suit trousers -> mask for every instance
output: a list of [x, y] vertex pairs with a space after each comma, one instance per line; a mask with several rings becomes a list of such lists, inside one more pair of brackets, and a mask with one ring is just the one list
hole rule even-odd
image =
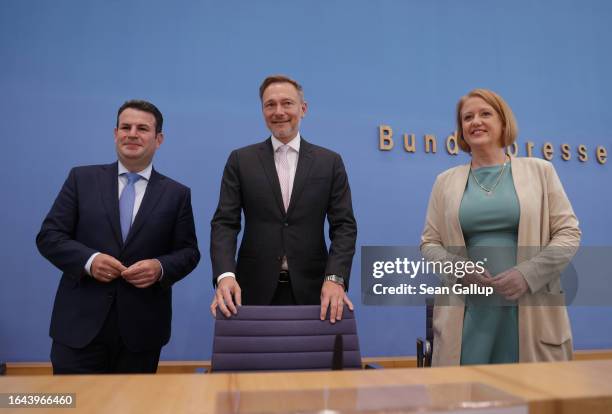
[[156, 373], [158, 364], [161, 348], [140, 352], [132, 352], [124, 345], [119, 332], [118, 317], [115, 301], [113, 303], [101, 330], [91, 343], [82, 348], [73, 348], [60, 343], [54, 339], [51, 350], [51, 359], [54, 374], [69, 374], [132, 373]]

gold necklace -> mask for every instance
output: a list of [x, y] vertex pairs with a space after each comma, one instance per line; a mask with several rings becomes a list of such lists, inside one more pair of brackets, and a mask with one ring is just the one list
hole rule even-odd
[[494, 184], [490, 189], [486, 187], [481, 183], [480, 183], [473, 172], [472, 168], [470, 168], [470, 173], [472, 177], [478, 186], [484, 191], [487, 196], [491, 196], [500, 182], [505, 170], [506, 164], [507, 166], [508, 161], [505, 161], [499, 174]]

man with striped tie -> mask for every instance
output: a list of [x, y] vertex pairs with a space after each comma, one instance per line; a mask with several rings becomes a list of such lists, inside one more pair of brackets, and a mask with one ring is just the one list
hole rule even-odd
[[56, 295], [51, 321], [50, 334], [53, 339], [51, 358], [54, 374], [89, 373], [155, 373], [157, 368], [161, 348], [170, 338], [172, 285], [195, 269], [200, 257], [195, 231], [189, 188], [158, 173], [152, 166], [153, 156], [163, 141], [162, 125], [163, 117], [157, 107], [147, 101], [131, 100], [119, 107], [114, 135], [118, 161], [111, 164], [76, 167], [72, 169], [44, 222], [36, 240], [40, 253], [63, 272]]
[[[239, 305], [292, 305], [321, 304], [321, 319], [325, 319], [328, 311], [331, 323], [341, 319], [344, 303], [352, 310], [352, 304], [346, 294], [354, 252], [357, 230], [352, 208], [350, 188], [343, 162], [339, 154], [308, 142], [300, 135], [300, 124], [308, 108], [301, 85], [291, 78], [276, 74], [265, 79], [259, 89], [264, 119], [272, 135], [263, 142], [235, 150], [230, 155], [224, 170], [218, 206], [211, 223], [211, 255], [215, 296], [211, 305], [211, 312], [215, 315], [218, 308], [226, 317], [236, 313]], [[241, 225], [241, 214], [245, 216], [244, 231], [240, 248], [236, 259], [236, 244]], [[328, 219], [331, 245], [328, 251], [324, 237], [324, 220]]]

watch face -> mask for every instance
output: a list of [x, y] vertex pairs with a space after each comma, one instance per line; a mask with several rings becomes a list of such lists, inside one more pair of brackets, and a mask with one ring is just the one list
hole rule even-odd
[[334, 275], [329, 275], [325, 277], [325, 280], [331, 281], [339, 284], [344, 285], [344, 280], [342, 277]]

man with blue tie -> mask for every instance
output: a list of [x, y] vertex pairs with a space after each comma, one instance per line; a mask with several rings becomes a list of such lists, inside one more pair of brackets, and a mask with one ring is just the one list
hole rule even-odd
[[158, 173], [152, 166], [153, 156], [165, 138], [162, 132], [163, 117], [157, 107], [147, 101], [131, 100], [119, 107], [114, 135], [118, 162], [105, 165], [81, 166], [72, 169], [44, 222], [36, 240], [40, 253], [63, 272], [56, 296], [51, 320], [50, 335], [53, 339], [51, 358], [54, 374], [91, 373], [156, 373], [161, 347], [169, 341], [171, 325], [171, 286], [191, 272], [200, 260], [196, 236], [189, 188]]

